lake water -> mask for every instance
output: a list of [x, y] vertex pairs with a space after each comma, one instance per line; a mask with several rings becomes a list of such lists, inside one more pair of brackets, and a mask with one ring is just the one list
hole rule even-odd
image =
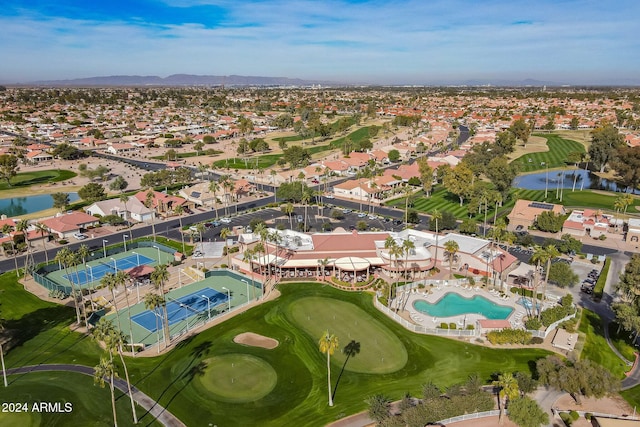
[[[53, 206], [53, 197], [49, 194], [19, 197], [4, 199], [0, 199], [0, 213], [10, 218], [32, 213], [52, 208]], [[77, 193], [68, 193], [70, 202], [74, 202], [80, 199]]]
[[[568, 189], [574, 188], [573, 187], [575, 177], [575, 190], [586, 189], [593, 189], [611, 191], [625, 191], [626, 187], [619, 187], [615, 182], [605, 179], [603, 179], [592, 173], [581, 169], [581, 170], [560, 171], [556, 170], [535, 173], [522, 175], [515, 178], [512, 187], [533, 190], [544, 190], [546, 186], [550, 190], [555, 190], [559, 185], [563, 188]], [[634, 193], [639, 194], [635, 190]]]

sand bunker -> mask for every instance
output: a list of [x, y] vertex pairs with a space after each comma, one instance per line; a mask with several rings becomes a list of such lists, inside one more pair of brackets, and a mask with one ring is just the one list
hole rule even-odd
[[280, 343], [275, 339], [267, 337], [255, 333], [247, 332], [238, 335], [234, 337], [233, 341], [236, 343], [250, 346], [259, 347], [267, 349], [272, 349], [276, 348]]

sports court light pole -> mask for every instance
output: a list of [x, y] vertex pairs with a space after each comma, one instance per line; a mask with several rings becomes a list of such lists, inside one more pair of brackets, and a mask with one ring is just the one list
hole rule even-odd
[[247, 280], [245, 279], [241, 279], [241, 282], [244, 282], [246, 285], [247, 299], [247, 303], [249, 303], [249, 284]]
[[207, 304], [208, 320], [211, 320], [210, 309], [210, 298], [203, 294], [201, 297], [206, 299], [207, 300]]
[[127, 250], [126, 241], [126, 239], [129, 237], [125, 234], [123, 234], [123, 240], [124, 248], [124, 252], [128, 251]]
[[106, 243], [109, 241], [105, 239], [102, 240], [103, 246], [103, 250], [104, 258], [108, 257], [107, 256], [106, 247]]
[[188, 306], [184, 304], [180, 303], [180, 307], [183, 307], [185, 310], [185, 316], [186, 328], [186, 332], [190, 331], [189, 330], [188, 327], [189, 327], [188, 323], [189, 319]]
[[116, 273], [118, 272], [116, 260], [112, 257], [109, 259], [112, 260], [114, 264], [114, 269]]
[[158, 265], [162, 264], [161, 263], [160, 252], [161, 252], [159, 246], [152, 246], [157, 249], [158, 253]]
[[229, 312], [231, 311], [231, 307], [230, 290], [228, 288], [224, 287], [221, 288], [226, 291], [228, 296], [228, 310]]
[[135, 254], [137, 259], [137, 266], [140, 266], [139, 255], [137, 252], [133, 251], [132, 250], [132, 254]]

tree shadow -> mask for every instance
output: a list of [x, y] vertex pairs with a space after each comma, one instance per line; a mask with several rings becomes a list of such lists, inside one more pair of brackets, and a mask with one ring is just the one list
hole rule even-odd
[[350, 358], [355, 356], [360, 353], [361, 347], [360, 343], [354, 340], [352, 340], [342, 349], [342, 353], [347, 356], [344, 362], [340, 373], [337, 379], [332, 395], [332, 399], [334, 399], [337, 391], [340, 380], [344, 372], [346, 365]]

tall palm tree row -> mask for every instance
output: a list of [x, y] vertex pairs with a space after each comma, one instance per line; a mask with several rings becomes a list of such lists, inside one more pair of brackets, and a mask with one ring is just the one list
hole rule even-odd
[[453, 240], [449, 240], [444, 243], [445, 253], [449, 262], [449, 271], [450, 269], [449, 279], [452, 280], [453, 278], [453, 262], [457, 253], [459, 250], [459, 246], [457, 242]]
[[179, 222], [180, 226], [180, 230], [182, 245], [182, 253], [184, 256], [186, 252], [185, 245], [183, 228], [182, 215], [183, 215], [185, 211], [183, 206], [181, 205], [177, 205], [173, 210], [175, 215], [178, 215]]
[[54, 260], [64, 267], [65, 274], [68, 279], [72, 290], [71, 294], [74, 302], [74, 306], [76, 311], [77, 323], [79, 326], [81, 322], [80, 309], [78, 304], [77, 293], [75, 288], [75, 284], [70, 275], [68, 269], [71, 264], [70, 259], [73, 255], [71, 250], [65, 246], [57, 252]]
[[155, 293], [147, 293], [144, 297], [144, 302], [145, 308], [149, 310], [154, 312], [156, 321], [156, 330], [158, 334], [157, 347], [159, 354], [160, 350], [160, 344], [159, 333], [162, 329], [165, 344], [165, 348], [167, 340], [164, 334], [166, 332], [158, 324], [160, 316], [157, 312], [157, 309], [161, 307], [165, 304], [164, 298]]
[[117, 414], [115, 402], [114, 378], [116, 374], [115, 368], [113, 360], [106, 357], [101, 357], [98, 365], [94, 367], [94, 383], [100, 385], [103, 389], [105, 385], [105, 378], [107, 378], [111, 395], [112, 411], [114, 427], [117, 427]]
[[109, 355], [110, 363], [113, 364], [113, 354], [116, 353], [118, 354], [125, 373], [125, 379], [127, 384], [132, 410], [132, 416], [134, 424], [138, 423], [135, 407], [128, 371], [123, 355], [123, 346], [126, 345], [126, 339], [120, 330], [117, 330], [112, 323], [103, 316], [92, 331], [93, 336], [98, 340], [104, 342], [107, 351]]
[[146, 194], [145, 201], [144, 205], [149, 209], [152, 211], [151, 214], [151, 221], [153, 238], [154, 242], [156, 241], [155, 222], [155, 218], [156, 210], [154, 204], [155, 194], [153, 189], [149, 189], [147, 193]]

